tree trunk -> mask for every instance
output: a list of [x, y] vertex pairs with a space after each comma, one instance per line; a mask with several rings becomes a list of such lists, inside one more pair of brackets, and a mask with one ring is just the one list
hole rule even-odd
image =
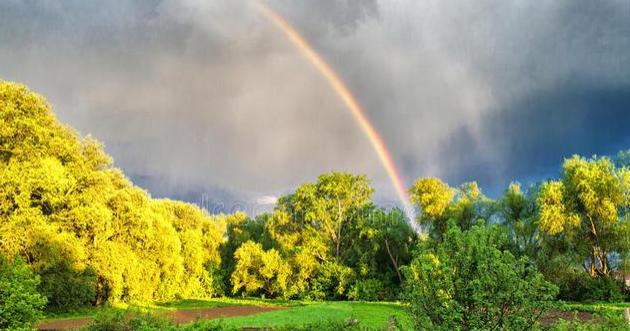
[[391, 260], [395, 269], [399, 280], [402, 285], [403, 281], [398, 265], [397, 260], [397, 257], [395, 260], [391, 252], [389, 244], [387, 238], [385, 238], [385, 243], [386, 249]]

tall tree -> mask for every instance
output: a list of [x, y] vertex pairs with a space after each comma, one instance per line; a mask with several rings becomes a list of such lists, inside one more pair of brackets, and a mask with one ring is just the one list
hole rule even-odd
[[611, 271], [609, 253], [623, 248], [625, 239], [627, 239], [628, 223], [620, 217], [623, 210], [627, 209], [630, 203], [630, 184], [627, 167], [619, 169], [607, 158], [596, 158], [586, 159], [577, 155], [564, 161], [562, 176], [559, 181], [551, 181], [543, 184], [538, 201], [540, 208], [540, 216], [539, 225], [542, 230], [551, 235], [558, 236], [562, 235], [575, 246], [576, 250], [584, 253], [584, 268], [593, 276], [607, 276]]
[[298, 188], [293, 198], [293, 221], [297, 219], [299, 223], [305, 223], [317, 229], [321, 236], [330, 246], [332, 254], [337, 260], [342, 261], [346, 256], [346, 252], [350, 245], [350, 238], [348, 238], [353, 220], [362, 216], [361, 212], [370, 204], [373, 191], [366, 176], [362, 175], [357, 176], [347, 173], [333, 173], [320, 175], [315, 184], [304, 184]]

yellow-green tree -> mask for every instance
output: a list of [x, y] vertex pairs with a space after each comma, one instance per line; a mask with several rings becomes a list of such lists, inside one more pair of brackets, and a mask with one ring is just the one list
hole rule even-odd
[[626, 167], [619, 169], [607, 158], [595, 158], [587, 159], [579, 156], [575, 156], [564, 161], [562, 176], [560, 180], [547, 182], [542, 186], [538, 201], [540, 208], [539, 228], [550, 236], [560, 236], [572, 244], [575, 249], [585, 258], [584, 267], [593, 276], [606, 276], [611, 272], [609, 253], [620, 250], [627, 250], [627, 239], [630, 234], [628, 221], [623, 221], [622, 214], [630, 205], [630, 187], [629, 172]]
[[429, 177], [417, 180], [410, 189], [410, 200], [420, 208], [421, 212], [418, 218], [418, 222], [423, 226], [427, 228], [434, 238], [439, 240], [447, 230], [449, 221], [454, 221], [461, 229], [469, 229], [479, 219], [485, 219], [490, 210], [486, 210], [487, 200], [475, 182], [466, 183], [457, 188], [452, 188], [447, 184], [436, 178]]
[[293, 219], [302, 219], [301, 222], [316, 228], [324, 241], [329, 243], [332, 255], [338, 260], [344, 260], [350, 241], [349, 236], [353, 218], [360, 217], [365, 207], [370, 206], [373, 190], [366, 176], [361, 175], [357, 176], [347, 173], [337, 173], [333, 172], [319, 176], [316, 183], [312, 184], [308, 183], [300, 186], [293, 197]]
[[212, 296], [220, 291], [218, 271], [221, 263], [219, 248], [223, 243], [226, 219], [232, 216], [212, 216], [190, 204], [152, 199], [148, 193], [132, 184], [112, 163], [100, 144], [89, 136], [83, 137], [70, 128], [58, 122], [45, 100], [22, 85], [0, 80], [0, 254], [7, 256], [22, 256], [31, 269], [42, 276], [42, 288], [48, 290], [49, 302], [64, 303], [58, 296], [64, 294], [55, 290], [54, 284], [64, 283], [62, 277], [69, 277], [68, 281], [86, 280], [83, 286], [95, 288], [82, 292], [97, 296], [90, 299], [87, 294], [84, 302], [166, 300], [181, 296]]
[[232, 293], [237, 293], [242, 290], [248, 294], [261, 293], [270, 297], [275, 297], [279, 296], [286, 297], [290, 296], [289, 287], [290, 274], [291, 270], [287, 262], [283, 260], [279, 253], [274, 249], [264, 250], [261, 244], [248, 241], [239, 247], [236, 251], [234, 255], [236, 262], [236, 266], [231, 278], [233, 286]]

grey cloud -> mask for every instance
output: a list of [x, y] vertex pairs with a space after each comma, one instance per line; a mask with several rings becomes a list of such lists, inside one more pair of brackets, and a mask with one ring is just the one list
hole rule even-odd
[[[287, 41], [284, 35], [257, 13], [253, 1], [63, 1], [8, 1], [0, 3], [0, 77], [26, 83], [49, 98], [62, 120], [103, 140], [119, 166], [157, 195], [192, 198], [204, 189], [228, 201], [250, 200], [252, 195], [278, 194], [325, 171], [342, 170], [366, 173], [375, 181], [381, 200], [392, 200], [394, 194], [369, 143], [329, 86]], [[418, 176], [437, 175], [455, 181], [479, 178], [487, 186], [502, 186], [511, 175], [527, 178], [571, 150], [563, 147], [580, 130], [594, 130], [595, 123], [605, 129], [606, 121], [562, 121], [576, 114], [568, 106], [581, 109], [578, 114], [617, 120], [616, 133], [596, 141], [600, 148], [583, 140], [580, 151], [607, 151], [627, 141], [622, 114], [627, 108], [626, 98], [614, 98], [603, 112], [597, 96], [608, 91], [626, 91], [630, 83], [630, 6], [626, 1], [605, 0], [596, 5], [586, 1], [397, 1], [304, 1], [274, 0], [267, 3], [294, 24], [346, 81], [386, 140], [408, 183]], [[552, 145], [533, 134], [542, 121], [547, 124], [538, 133], [554, 133]], [[534, 160], [545, 151], [539, 165], [522, 165], [529, 158]], [[584, 92], [587, 96], [573, 104], [564, 101], [579, 98]], [[520, 143], [531, 147], [513, 152]]]

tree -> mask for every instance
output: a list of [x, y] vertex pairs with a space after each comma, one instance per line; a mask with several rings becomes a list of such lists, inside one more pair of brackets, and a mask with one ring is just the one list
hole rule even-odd
[[438, 239], [446, 231], [449, 217], [447, 210], [453, 201], [456, 192], [445, 183], [438, 179], [429, 177], [417, 180], [410, 190], [410, 198], [411, 202], [416, 204], [421, 210], [419, 217], [419, 223], [423, 226], [428, 227], [430, 232]]
[[630, 166], [630, 149], [628, 150], [618, 152], [616, 159], [616, 165], [620, 168], [629, 168]]
[[355, 176], [348, 173], [330, 173], [319, 176], [316, 184], [306, 184], [299, 187], [295, 194], [295, 211], [298, 217], [304, 217], [305, 221], [317, 228], [321, 233], [323, 238], [330, 243], [334, 257], [340, 261], [344, 259], [349, 244], [347, 236], [349, 232], [353, 218], [360, 216], [359, 214], [370, 202], [373, 191], [366, 176]]
[[290, 296], [289, 289], [290, 268], [287, 262], [283, 260], [278, 252], [274, 249], [265, 251], [260, 244], [249, 241], [239, 247], [236, 251], [234, 255], [236, 262], [236, 266], [231, 278], [233, 286], [232, 292], [237, 293], [242, 290], [248, 294], [252, 294], [261, 292], [265, 295], [272, 297], [280, 296], [285, 297]]
[[429, 178], [418, 179], [410, 189], [410, 200], [420, 208], [421, 213], [418, 219], [420, 225], [428, 228], [429, 232], [434, 239], [440, 240], [447, 228], [450, 220], [454, 221], [461, 229], [467, 229], [474, 225], [478, 220], [487, 218], [490, 211], [488, 202], [475, 182], [465, 183], [457, 188], [451, 188], [447, 184], [436, 178]]
[[608, 276], [611, 271], [609, 256], [611, 252], [624, 249], [625, 239], [628, 235], [626, 222], [620, 218], [620, 214], [630, 206], [630, 183], [627, 168], [617, 169], [608, 158], [595, 158], [587, 159], [577, 156], [564, 161], [561, 181], [550, 181], [543, 184], [538, 200], [540, 207], [540, 214], [539, 225], [540, 229], [551, 236], [560, 236], [574, 247], [584, 258], [583, 267], [594, 277]]
[[513, 252], [519, 256], [526, 256], [535, 262], [541, 245], [541, 237], [538, 230], [538, 207], [535, 199], [537, 192], [536, 187], [531, 187], [529, 191], [523, 192], [519, 183], [513, 182], [508, 187], [504, 193], [503, 197], [497, 202], [495, 207], [504, 224], [507, 228], [509, 237]]
[[230, 216], [211, 216], [197, 207], [189, 204], [152, 199], [147, 192], [133, 185], [120, 170], [113, 167], [111, 158], [103, 151], [102, 145], [89, 136], [83, 137], [70, 128], [58, 122], [45, 100], [22, 85], [0, 81], [0, 197], [0, 253], [6, 256], [21, 256], [34, 272], [42, 276], [42, 288], [50, 298], [51, 308], [65, 309], [59, 305], [75, 305], [77, 301], [54, 285], [66, 279], [70, 282], [80, 282], [86, 303], [95, 291], [97, 302], [166, 300], [181, 296], [211, 296], [221, 292], [219, 271], [221, 262], [219, 248], [224, 241], [225, 221]]
[[400, 268], [410, 262], [412, 249], [415, 245], [417, 236], [413, 228], [409, 225], [403, 211], [397, 208], [387, 211], [373, 206], [370, 211], [366, 211], [366, 217], [358, 219], [355, 228], [356, 234], [354, 234], [352, 259], [349, 264], [358, 271], [358, 276], [363, 278], [378, 279], [384, 282], [395, 282], [400, 285], [403, 281]]
[[543, 276], [528, 262], [526, 257], [518, 259], [507, 250], [508, 245], [507, 236], [503, 228], [496, 226], [475, 225], [469, 231], [463, 231], [452, 223], [442, 239], [433, 249], [427, 245], [418, 250], [417, 256], [409, 266], [404, 268], [406, 279], [404, 296], [410, 307], [410, 312], [417, 329], [444, 330], [530, 330], [548, 307], [558, 289], [544, 280]]
[[30, 329], [42, 316], [42, 310], [46, 303], [46, 298], [37, 292], [37, 288], [39, 284], [39, 278], [30, 271], [27, 265], [18, 258], [11, 260], [11, 261], [0, 255], [0, 329], [6, 330], [9, 329]]

